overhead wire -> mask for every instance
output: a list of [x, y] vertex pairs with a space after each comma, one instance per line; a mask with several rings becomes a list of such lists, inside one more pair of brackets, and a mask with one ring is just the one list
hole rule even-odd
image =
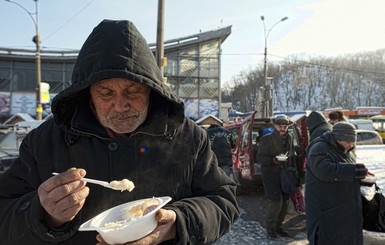
[[92, 0], [89, 2], [82, 8], [76, 13], [68, 20], [62, 25], [59, 27], [54, 31], [42, 40], [45, 41], [49, 38], [55, 34], [64, 27], [68, 24], [82, 12], [90, 6], [95, 0]]

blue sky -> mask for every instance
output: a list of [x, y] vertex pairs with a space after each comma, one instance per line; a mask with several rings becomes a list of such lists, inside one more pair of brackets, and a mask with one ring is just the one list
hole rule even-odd
[[[276, 25], [271, 29], [267, 42], [269, 61], [280, 60], [289, 55], [295, 54], [299, 57], [320, 56], [338, 56], [344, 54], [375, 50], [385, 48], [385, 1], [380, 0], [238, 0], [165, 0], [165, 16], [164, 39], [168, 40], [231, 25], [232, 33], [225, 41], [222, 46], [222, 82], [225, 83], [241, 71], [256, 66], [262, 66], [265, 40], [263, 24], [260, 18], [261, 14], [265, 17], [266, 30], [270, 28], [286, 15], [289, 19]], [[38, 14], [39, 32], [43, 49], [79, 49], [93, 28], [104, 19], [123, 19], [132, 20], [149, 43], [155, 43], [156, 37], [158, 0], [38, 0]], [[17, 6], [4, 0], [0, 0], [0, 28], [1, 32], [0, 47], [25, 48], [35, 49], [32, 37], [36, 34], [32, 20], [24, 10]], [[35, 12], [35, 4], [33, 0], [15, 0], [31, 12]]]

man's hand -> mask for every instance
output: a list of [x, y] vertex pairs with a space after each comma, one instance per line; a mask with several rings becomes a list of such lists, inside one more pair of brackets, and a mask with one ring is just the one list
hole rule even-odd
[[[176, 234], [176, 228], [175, 224], [176, 218], [176, 214], [173, 210], [159, 209], [156, 214], [156, 219], [158, 222], [158, 226], [148, 235], [138, 240], [131, 242], [125, 243], [125, 245], [153, 245], [158, 244], [164, 241], [170, 240], [175, 238]], [[108, 245], [103, 239], [99, 233], [96, 238], [98, 241], [97, 245]]]
[[276, 157], [273, 158], [273, 163], [279, 165], [277, 164], [281, 164], [280, 163]]
[[77, 214], [83, 206], [85, 202], [85, 200], [89, 193], [89, 188], [85, 186], [86, 182], [79, 180], [86, 175], [85, 169], [80, 169], [72, 168], [67, 171], [52, 177], [40, 185], [38, 189], [38, 195], [42, 206], [46, 212], [45, 219], [49, 226], [54, 227], [58, 227], [72, 220]]

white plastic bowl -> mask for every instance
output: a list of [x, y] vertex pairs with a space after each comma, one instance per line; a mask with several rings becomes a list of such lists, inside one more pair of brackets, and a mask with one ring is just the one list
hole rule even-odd
[[278, 159], [276, 160], [281, 161], [285, 161], [289, 158], [285, 155], [279, 155], [275, 157]]
[[137, 240], [151, 233], [157, 226], [157, 222], [155, 218], [156, 212], [171, 200], [171, 197], [165, 196], [167, 197], [153, 197], [159, 201], [159, 206], [145, 215], [131, 221], [124, 223], [122, 227], [116, 228], [106, 227], [105, 224], [111, 222], [115, 222], [127, 219], [127, 214], [129, 209], [134, 206], [144, 203], [144, 201], [152, 198], [148, 198], [125, 203], [114, 207], [103, 212], [84, 223], [80, 226], [79, 231], [91, 231], [96, 230], [108, 244], [124, 244], [124, 243]]

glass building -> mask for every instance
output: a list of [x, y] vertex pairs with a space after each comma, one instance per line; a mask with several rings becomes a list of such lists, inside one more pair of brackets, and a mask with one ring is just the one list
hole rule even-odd
[[[219, 117], [221, 83], [220, 78], [221, 52], [221, 45], [231, 33], [231, 26], [167, 41], [164, 42], [164, 56], [168, 62], [164, 69], [164, 75], [168, 84], [180, 98], [184, 100], [186, 108], [186, 115], [195, 120], [210, 114]], [[0, 122], [4, 121], [12, 115], [19, 113], [27, 113], [32, 116], [36, 116], [36, 65], [35, 50], [0, 48]], [[62, 90], [71, 84], [71, 75], [76, 59], [78, 51], [53, 51], [41, 50], [41, 82], [49, 84], [49, 91], [51, 99]], [[50, 114], [50, 103], [43, 104], [43, 117]], [[149, 44], [150, 48], [155, 52], [156, 44]]]

